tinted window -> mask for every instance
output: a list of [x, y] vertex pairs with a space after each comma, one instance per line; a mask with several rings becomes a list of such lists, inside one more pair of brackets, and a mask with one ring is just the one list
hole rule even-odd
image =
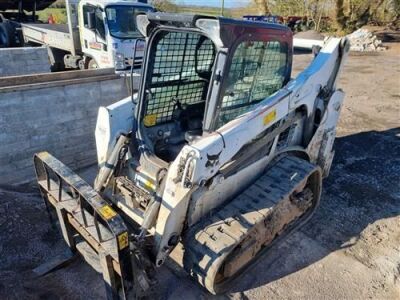
[[268, 97], [282, 87], [287, 77], [287, 47], [279, 42], [275, 41], [263, 42], [265, 41], [246, 41], [239, 44], [234, 53], [231, 66], [228, 75], [225, 91], [223, 95], [220, 112], [217, 121], [217, 128], [232, 120], [238, 116], [250, 110], [254, 105]]
[[110, 6], [106, 8], [106, 13], [109, 30], [111, 35], [118, 38], [133, 38], [141, 36], [137, 29], [136, 22], [136, 16], [140, 13], [142, 13], [153, 10], [150, 8], [135, 7], [123, 6]]
[[83, 15], [84, 25], [87, 29], [88, 25], [88, 21], [87, 14], [89, 12], [95, 12], [95, 7], [88, 5], [84, 5], [83, 8]]
[[96, 31], [99, 36], [103, 39], [105, 40], [105, 27], [103, 17], [103, 12], [101, 9], [97, 8], [95, 13], [96, 27]]

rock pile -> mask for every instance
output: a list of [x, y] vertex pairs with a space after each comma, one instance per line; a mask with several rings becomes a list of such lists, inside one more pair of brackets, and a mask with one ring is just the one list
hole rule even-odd
[[382, 41], [377, 38], [376, 36], [366, 29], [359, 29], [348, 35], [347, 36], [350, 42], [351, 47], [350, 48], [351, 51], [357, 51], [361, 52], [366, 51], [382, 51], [386, 49], [382, 44]]

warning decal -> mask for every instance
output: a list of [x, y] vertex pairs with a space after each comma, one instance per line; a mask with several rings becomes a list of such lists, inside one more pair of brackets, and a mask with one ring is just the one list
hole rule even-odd
[[99, 211], [102, 216], [107, 220], [112, 218], [118, 214], [108, 205], [104, 205], [106, 206], [101, 207]]
[[263, 124], [266, 125], [267, 125], [276, 119], [276, 110], [274, 109], [264, 116], [263, 120]]
[[118, 236], [118, 241], [119, 249], [121, 250], [127, 247], [128, 245], [128, 233], [126, 232], [123, 233]]
[[156, 124], [157, 118], [157, 114], [150, 114], [145, 116], [143, 121], [145, 126], [154, 126]]

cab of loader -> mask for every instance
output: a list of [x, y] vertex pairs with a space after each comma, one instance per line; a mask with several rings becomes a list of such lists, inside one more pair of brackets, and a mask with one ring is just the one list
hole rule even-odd
[[161, 13], [149, 13], [137, 17], [138, 29], [146, 37], [148, 45], [136, 108], [137, 132], [137, 139], [151, 160], [159, 165], [165, 166], [174, 160], [185, 145], [195, 143], [199, 138], [212, 132], [252, 109], [259, 103], [283, 87], [290, 79], [292, 59], [292, 33], [287, 27], [275, 24], [192, 15], [181, 15]]

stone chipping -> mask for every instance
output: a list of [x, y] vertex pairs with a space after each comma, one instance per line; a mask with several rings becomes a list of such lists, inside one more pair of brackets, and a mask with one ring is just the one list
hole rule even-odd
[[381, 40], [378, 39], [376, 35], [375, 35], [367, 29], [361, 28], [348, 35], [347, 36], [350, 42], [351, 48], [350, 46], [350, 51], [361, 52], [373, 52], [386, 50], [386, 49], [383, 45]]

